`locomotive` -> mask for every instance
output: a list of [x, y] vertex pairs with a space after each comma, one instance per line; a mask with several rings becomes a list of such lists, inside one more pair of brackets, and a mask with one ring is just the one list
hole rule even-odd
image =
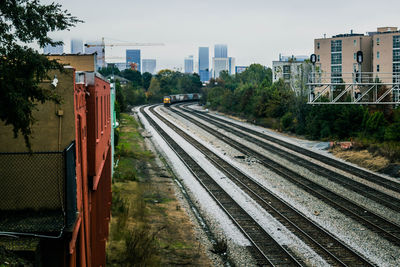
[[174, 95], [164, 96], [163, 101], [165, 107], [169, 107], [172, 104], [180, 102], [193, 101], [198, 100], [201, 98], [201, 94], [195, 93], [191, 93], [193, 94], [182, 94]]

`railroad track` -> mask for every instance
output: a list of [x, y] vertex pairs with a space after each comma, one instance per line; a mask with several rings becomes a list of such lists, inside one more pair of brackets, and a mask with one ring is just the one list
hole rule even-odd
[[395, 223], [388, 220], [373, 212], [368, 210], [354, 202], [331, 191], [299, 174], [284, 166], [266, 157], [260, 153], [215, 130], [177, 110], [174, 110], [176, 113], [204, 130], [247, 156], [252, 156], [258, 159], [262, 165], [271, 170], [285, 179], [317, 198], [334, 208], [338, 211], [362, 224], [365, 227], [378, 234], [395, 245], [400, 246], [400, 226]]
[[224, 191], [196, 162], [145, 112], [143, 107], [139, 110], [178, 156], [196, 178], [208, 192], [218, 204], [227, 214], [254, 246], [253, 255], [258, 265], [279, 266], [303, 266], [304, 264], [293, 256], [285, 247], [279, 244], [233, 200], [231, 196]]
[[293, 208], [280, 198], [248, 176], [229, 164], [224, 160], [177, 127], [156, 112], [152, 111], [154, 115], [200, 151], [222, 172], [238, 186], [258, 203], [266, 211], [309, 246], [318, 254], [332, 266], [366, 266], [371, 265], [371, 263], [328, 232], [311, 221], [297, 210]]
[[185, 109], [186, 111], [191, 113], [195, 113], [212, 120], [224, 123], [228, 123], [230, 126], [252, 134], [266, 140], [280, 145], [286, 148], [307, 156], [314, 159], [338, 169], [346, 172], [391, 190], [400, 193], [400, 183], [389, 180], [377, 175], [344, 163], [331, 158], [312, 151], [265, 134], [259, 132], [248, 128], [208, 114], [198, 111], [191, 109]]
[[[268, 151], [273, 151], [273, 153], [279, 155], [280, 157], [289, 159], [291, 162], [295, 162], [299, 165], [316, 174], [357, 193], [395, 211], [400, 212], [400, 201], [399, 199], [384, 193], [352, 179], [328, 169], [320, 166], [303, 158], [276, 147], [270, 144], [261, 141], [249, 135], [236, 130], [235, 128], [228, 125], [222, 124], [217, 120], [210, 116], [206, 116], [200, 113], [185, 109], [185, 111], [195, 115], [203, 119], [207, 119], [208, 122], [216, 126], [259, 146]], [[268, 138], [268, 136], [260, 134], [259, 137], [263, 136]], [[251, 130], [251, 134], [254, 134], [255, 130]], [[239, 130], [244, 130], [242, 126]], [[273, 142], [272, 139], [267, 141]], [[288, 145], [295, 146], [284, 142]], [[320, 157], [327, 157], [320, 155]], [[279, 139], [273, 138], [277, 140]]]

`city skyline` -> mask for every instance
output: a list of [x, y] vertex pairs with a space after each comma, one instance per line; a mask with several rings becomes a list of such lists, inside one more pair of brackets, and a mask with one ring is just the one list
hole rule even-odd
[[[205, 46], [211, 47], [215, 44], [227, 44], [229, 48], [229, 54], [236, 58], [236, 64], [246, 66], [256, 62], [271, 67], [272, 61], [278, 59], [279, 52], [286, 55], [310, 55], [313, 51], [313, 40], [325, 36], [330, 37], [334, 35], [349, 32], [353, 29], [355, 33], [365, 33], [379, 26], [400, 26], [395, 10], [400, 6], [399, 1], [384, 1], [377, 5], [370, 1], [346, 1], [340, 0], [328, 9], [319, 2], [313, 0], [302, 3], [292, 0], [288, 2], [289, 9], [281, 4], [258, 0], [242, 1], [232, 1], [225, 0], [200, 2], [171, 0], [167, 2], [154, 0], [144, 2], [136, 1], [121, 1], [119, 5], [111, 5], [106, 1], [91, 1], [79, 2], [75, 0], [57, 1], [72, 14], [85, 21], [69, 31], [51, 33], [51, 38], [62, 38], [64, 41], [74, 37], [84, 39], [99, 40], [104, 36], [110, 42], [165, 42], [165, 47], [142, 47], [142, 57], [151, 58], [157, 58], [157, 69], [167, 68], [171, 69], [182, 68], [184, 55], [197, 54], [198, 47]], [[106, 48], [106, 54], [113, 56], [124, 54], [124, 49], [115, 48]], [[129, 16], [134, 9], [136, 16]], [[42, 3], [48, 3], [52, 0], [46, 0]], [[105, 14], [106, 18], [98, 14]]]

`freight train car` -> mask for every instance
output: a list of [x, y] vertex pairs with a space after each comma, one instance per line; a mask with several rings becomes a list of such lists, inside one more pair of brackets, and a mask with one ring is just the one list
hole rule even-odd
[[172, 104], [181, 102], [194, 101], [200, 100], [201, 96], [201, 94], [197, 93], [194, 93], [190, 94], [182, 94], [174, 95], [164, 96], [163, 102], [165, 107], [169, 107]]

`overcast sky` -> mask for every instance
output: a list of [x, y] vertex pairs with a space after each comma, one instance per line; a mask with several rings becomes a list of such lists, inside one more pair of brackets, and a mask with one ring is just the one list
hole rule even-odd
[[[157, 70], [165, 68], [182, 68], [184, 57], [193, 54], [197, 62], [198, 46], [210, 46], [210, 58], [214, 53], [214, 44], [228, 44], [228, 56], [236, 57], [236, 65], [248, 65], [252, 63], [258, 63], [268, 66], [272, 66], [272, 60], [277, 60], [279, 55], [310, 55], [313, 51], [313, 39], [323, 37], [324, 33], [328, 38], [335, 34], [348, 33], [352, 28], [355, 33], [363, 33], [376, 30], [379, 26], [400, 26], [400, 0], [373, 1], [369, 0], [338, 0], [334, 1], [312, 0], [299, 1], [295, 0], [278, 1], [262, 0], [121, 0], [113, 1], [105, 0], [42, 0], [42, 3], [58, 2], [75, 16], [85, 21], [69, 31], [52, 33], [51, 37], [64, 39], [66, 47], [65, 52], [70, 52], [70, 38], [77, 38], [88, 40], [100, 40], [105, 37], [106, 43], [135, 42], [163, 42], [166, 46], [158, 47], [139, 47], [142, 51], [142, 58], [157, 58]], [[125, 49], [134, 47], [106, 48], [106, 59], [110, 57], [125, 57]], [[117, 60], [123, 62], [124, 58]]]

